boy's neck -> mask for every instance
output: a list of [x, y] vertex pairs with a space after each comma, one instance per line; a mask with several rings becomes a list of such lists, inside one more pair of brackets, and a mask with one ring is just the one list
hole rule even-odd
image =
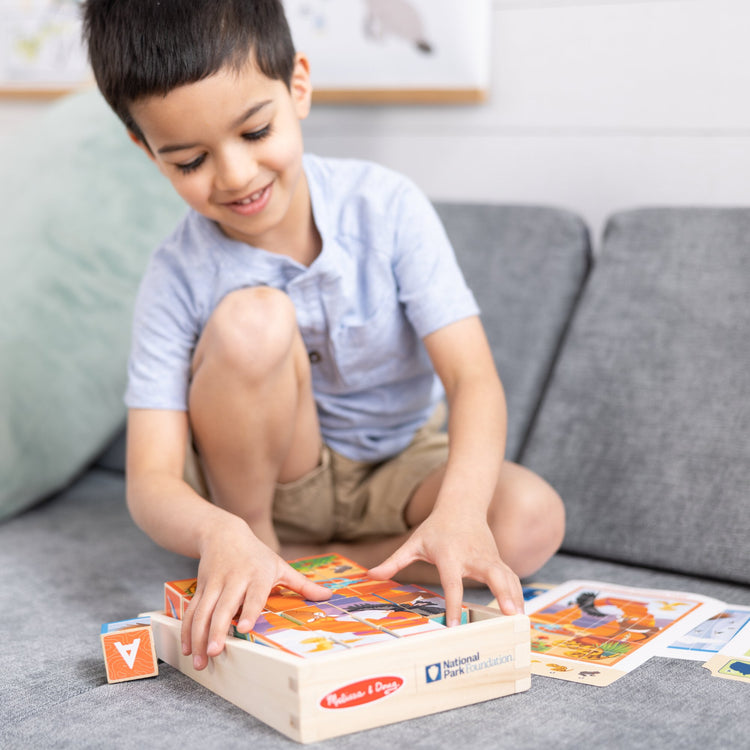
[[303, 173], [296, 189], [298, 193], [294, 197], [283, 222], [275, 231], [265, 236], [262, 241], [258, 243], [258, 247], [269, 252], [288, 257], [304, 266], [310, 266], [322, 251], [322, 238], [315, 223], [310, 195], [306, 177]]
[[297, 189], [298, 193], [289, 212], [287, 226], [291, 229], [286, 247], [280, 250], [281, 254], [287, 255], [302, 265], [310, 266], [322, 251], [322, 238], [315, 223], [310, 192], [306, 174], [303, 170]]

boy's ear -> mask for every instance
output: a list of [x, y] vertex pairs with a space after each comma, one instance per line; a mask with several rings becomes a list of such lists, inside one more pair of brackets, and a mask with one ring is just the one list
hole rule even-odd
[[132, 131], [128, 130], [128, 134], [133, 143], [141, 149], [149, 158], [151, 160], [155, 162], [155, 158], [151, 150], [145, 142], [140, 138]]
[[297, 113], [299, 119], [304, 119], [309, 114], [311, 106], [312, 88], [310, 73], [310, 66], [308, 58], [303, 53], [297, 53], [295, 57], [295, 63], [292, 76], [290, 89]]

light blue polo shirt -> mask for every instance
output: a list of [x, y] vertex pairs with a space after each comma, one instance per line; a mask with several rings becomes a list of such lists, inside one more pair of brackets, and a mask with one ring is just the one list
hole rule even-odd
[[214, 222], [191, 210], [151, 257], [137, 296], [125, 403], [130, 408], [187, 410], [190, 366], [193, 349], [214, 308], [229, 293], [239, 288], [266, 285], [283, 290], [294, 302], [300, 331], [311, 358], [313, 387], [324, 441], [337, 452], [355, 460], [380, 461], [404, 449], [444, 395], [421, 338], [452, 322], [477, 314], [479, 309], [458, 267], [450, 242], [429, 200], [406, 178], [380, 166], [362, 161], [325, 159], [306, 154], [303, 164], [310, 190], [314, 219], [323, 242], [321, 253], [308, 268], [283, 255], [276, 254], [227, 238]]

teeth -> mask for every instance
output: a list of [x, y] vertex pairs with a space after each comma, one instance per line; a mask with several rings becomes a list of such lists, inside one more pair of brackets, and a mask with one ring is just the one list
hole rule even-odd
[[257, 200], [263, 195], [264, 189], [258, 191], [250, 195], [250, 196], [239, 201], [236, 202], [241, 205], [247, 205]]

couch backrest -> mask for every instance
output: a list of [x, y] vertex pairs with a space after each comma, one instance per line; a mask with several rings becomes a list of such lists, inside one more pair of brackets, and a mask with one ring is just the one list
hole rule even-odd
[[606, 228], [602, 252], [591, 275], [523, 458], [524, 462], [547, 478], [560, 491], [569, 512], [564, 550], [598, 557], [750, 583], [750, 266], [750, 209], [682, 209], [641, 210], [614, 215]]
[[499, 373], [504, 385], [508, 406], [508, 438], [506, 455], [513, 460], [518, 457], [550, 374], [551, 369], [589, 269], [591, 254], [588, 229], [579, 217], [566, 211], [548, 207], [484, 205], [460, 203], [439, 203], [437, 208], [451, 239], [464, 274], [477, 299]]

